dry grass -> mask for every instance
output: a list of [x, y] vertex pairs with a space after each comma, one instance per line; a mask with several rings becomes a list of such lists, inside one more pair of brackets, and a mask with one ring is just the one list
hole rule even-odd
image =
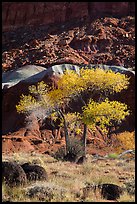
[[[92, 189], [85, 195], [83, 193], [83, 188], [88, 184], [97, 185], [103, 183], [111, 183], [119, 185], [125, 188], [125, 182], [135, 178], [135, 164], [134, 160], [126, 161], [126, 159], [117, 159], [108, 158], [104, 160], [93, 160], [93, 156], [87, 155], [87, 159], [84, 164], [79, 165], [74, 163], [58, 161], [52, 157], [48, 155], [36, 154], [34, 153], [29, 155], [24, 153], [15, 153], [11, 155], [3, 155], [3, 160], [10, 161], [17, 161], [18, 163], [22, 163], [30, 161], [32, 163], [38, 164], [44, 167], [48, 174], [48, 181], [42, 181], [32, 182], [23, 187], [17, 187], [11, 188], [7, 187], [3, 184], [2, 188], [3, 196], [3, 201], [8, 200], [16, 202], [35, 202], [39, 201], [44, 202], [82, 202], [80, 201], [89, 202], [109, 202], [101, 198], [100, 192], [98, 189], [95, 193]], [[130, 202], [135, 201], [135, 195], [130, 195], [125, 191], [118, 201], [121, 202]], [[35, 191], [39, 187], [43, 188], [46, 193], [46, 196], [39, 192], [33, 197], [29, 197], [28, 194], [29, 189], [34, 189], [35, 186]]]

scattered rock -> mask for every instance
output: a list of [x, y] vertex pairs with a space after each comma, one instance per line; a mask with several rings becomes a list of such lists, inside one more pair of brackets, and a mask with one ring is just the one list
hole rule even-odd
[[113, 184], [101, 184], [101, 195], [104, 199], [111, 200], [118, 200], [116, 199], [120, 198], [121, 193], [122, 195], [123, 190], [120, 186]]
[[79, 156], [81, 157], [77, 158], [76, 162], [75, 160], [76, 164], [83, 164], [86, 159], [86, 157], [84, 156]]
[[21, 166], [26, 174], [28, 180], [47, 180], [48, 176], [47, 177], [47, 173], [44, 168], [38, 165], [36, 165], [28, 163], [25, 163], [21, 165]]
[[110, 170], [105, 170], [104, 174], [105, 173], [110, 173]]
[[25, 173], [22, 167], [18, 164], [14, 162], [8, 162], [4, 161], [6, 162], [2, 162], [2, 177], [4, 182], [8, 185], [13, 186], [25, 184], [27, 182], [27, 178]]

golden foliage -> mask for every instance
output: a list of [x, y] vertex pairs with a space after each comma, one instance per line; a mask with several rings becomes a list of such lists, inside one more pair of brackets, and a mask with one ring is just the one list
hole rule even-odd
[[68, 95], [72, 95], [74, 96], [78, 95], [83, 91], [88, 90], [95, 91], [93, 90], [98, 90], [101, 92], [109, 92], [107, 93], [119, 92], [124, 89], [127, 89], [129, 83], [129, 79], [126, 75], [118, 73], [116, 73], [111, 70], [104, 70], [99, 68], [95, 69], [86, 69], [82, 68], [80, 71], [80, 74], [78, 74], [72, 70], [66, 71], [59, 81], [57, 86], [65, 92], [68, 97]]
[[128, 132], [126, 131], [117, 135], [117, 139], [119, 142], [119, 146], [116, 148], [117, 152], [121, 153], [121, 152], [125, 150], [131, 150], [129, 149], [134, 150], [135, 150], [135, 131], [131, 132]]
[[[119, 92], [124, 89], [126, 89], [129, 83], [129, 79], [126, 75], [114, 72], [110, 70], [105, 70], [97, 68], [98, 69], [86, 69], [82, 68], [78, 74], [71, 70], [65, 72], [59, 80], [57, 89], [50, 89], [48, 85], [46, 85], [43, 81], [38, 83], [37, 86], [33, 85], [28, 88], [30, 93], [28, 96], [22, 95], [19, 103], [16, 107], [18, 112], [26, 112], [34, 109], [41, 106], [47, 110], [49, 109], [51, 113], [56, 112], [64, 103], [66, 106], [71, 99], [76, 97], [81, 94], [85, 91], [90, 90], [91, 98], [95, 90], [100, 92], [100, 96], [103, 92], [105, 97], [110, 94], [115, 92]], [[95, 102], [91, 99], [87, 106], [84, 106], [82, 119], [84, 123], [90, 125], [92, 129], [96, 124], [100, 126], [106, 132], [106, 126], [111, 126], [113, 122], [121, 123], [129, 113], [126, 105], [116, 101], [110, 101], [107, 99], [101, 103]], [[76, 124], [78, 117], [76, 119], [76, 115], [70, 113], [64, 117], [68, 117], [68, 127], [71, 123], [71, 125]], [[77, 131], [80, 132], [80, 130]]]
[[37, 94], [41, 95], [45, 95], [48, 91], [50, 89], [48, 85], [43, 82], [45, 81], [40, 81], [42, 82], [38, 82], [37, 86], [33, 85], [29, 86], [29, 92], [32, 94], [36, 94], [37, 96]]
[[37, 106], [39, 105], [36, 100], [33, 96], [29, 94], [28, 96], [22, 94], [21, 97], [19, 104], [20, 105], [16, 105], [17, 112], [21, 113], [26, 112], [27, 112], [33, 109]]
[[80, 134], [82, 131], [80, 127], [80, 124], [81, 118], [80, 114], [75, 112], [76, 113], [69, 113], [65, 114], [65, 118], [67, 122], [67, 127], [68, 125], [69, 130], [75, 132], [76, 134]]
[[92, 99], [88, 104], [88, 105], [83, 107], [83, 122], [88, 125], [93, 129], [95, 126], [96, 125], [100, 126], [101, 129], [106, 132], [107, 131], [106, 126], [112, 126], [114, 122], [121, 123], [122, 119], [123, 121], [128, 114], [129, 116], [129, 112], [127, 109], [127, 105], [123, 103], [121, 103], [117, 101], [109, 101], [108, 99], [104, 99], [106, 100], [100, 103], [98, 102], [94, 102]]
[[111, 93], [114, 92], [119, 92], [123, 89], [126, 89], [129, 83], [128, 80], [129, 80], [127, 76], [123, 74], [113, 72], [112, 70], [105, 70], [98, 68], [96, 69], [81, 69], [80, 72], [81, 78], [82, 76], [82, 81], [84, 81], [85, 85], [87, 88], [89, 87], [100, 90], [101, 91], [107, 91]]

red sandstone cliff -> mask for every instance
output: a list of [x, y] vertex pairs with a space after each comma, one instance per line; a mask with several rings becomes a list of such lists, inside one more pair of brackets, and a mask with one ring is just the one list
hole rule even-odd
[[110, 16], [119, 17], [131, 15], [134, 15], [135, 11], [135, 2], [3, 2], [2, 5], [2, 19], [3, 31], [10, 30], [13, 28], [15, 28], [27, 25], [38, 25], [43, 24], [47, 25], [50, 24], [61, 23], [70, 20], [79, 19], [85, 17], [93, 18], [96, 17]]

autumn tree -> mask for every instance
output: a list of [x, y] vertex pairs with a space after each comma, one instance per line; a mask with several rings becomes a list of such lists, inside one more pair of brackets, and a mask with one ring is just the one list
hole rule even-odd
[[111, 126], [114, 122], [121, 123], [129, 113], [128, 109], [126, 104], [121, 103], [117, 101], [109, 101], [109, 95], [120, 92], [128, 87], [129, 82], [129, 78], [124, 74], [116, 73], [110, 70], [104, 70], [99, 68], [95, 69], [81, 68], [77, 74], [75, 71], [70, 70], [65, 72], [58, 81], [58, 86], [56, 89], [48, 86], [43, 82], [38, 83], [37, 86], [33, 85], [29, 87], [30, 94], [28, 96], [22, 95], [19, 103], [16, 107], [18, 112], [26, 112], [37, 110], [41, 108], [41, 107], [45, 109], [45, 118], [53, 114], [60, 117], [62, 119], [63, 125], [65, 131], [66, 149], [66, 155], [69, 151], [69, 145], [70, 143], [68, 129], [68, 123], [66, 119], [67, 115], [62, 107], [68, 106], [72, 100], [76, 100], [78, 104], [81, 103], [81, 110], [79, 114], [77, 112], [75, 115], [75, 121], [80, 121], [84, 124], [83, 137], [83, 142], [85, 151], [86, 153], [86, 142], [87, 126], [94, 129], [97, 124], [103, 131], [107, 131], [107, 127]]

